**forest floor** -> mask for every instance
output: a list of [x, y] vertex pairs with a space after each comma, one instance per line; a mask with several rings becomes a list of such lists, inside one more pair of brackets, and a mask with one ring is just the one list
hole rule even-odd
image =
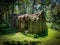
[[60, 31], [53, 29], [50, 28], [50, 25], [52, 24], [47, 23], [48, 31], [48, 35], [44, 37], [40, 37], [36, 38], [26, 36], [20, 32], [12, 34], [6, 35], [0, 35], [0, 45], [3, 45], [3, 42], [10, 41], [10, 42], [13, 41], [20, 41], [21, 42], [26, 41], [30, 42], [28, 41], [39, 41], [41, 42], [36, 45], [60, 45]]

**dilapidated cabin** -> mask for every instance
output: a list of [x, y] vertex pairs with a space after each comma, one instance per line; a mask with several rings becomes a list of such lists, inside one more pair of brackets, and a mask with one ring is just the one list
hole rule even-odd
[[15, 28], [20, 32], [26, 32], [27, 30], [28, 33], [32, 33], [37, 34], [44, 33], [47, 29], [46, 22], [43, 11], [38, 12], [35, 14], [22, 14], [24, 15], [17, 14], [13, 14], [14, 10], [14, 8], [15, 2], [18, 0], [9, 0], [11, 1], [5, 0], [1, 0], [0, 3], [0, 24], [1, 24], [6, 20], [9, 24], [10, 29], [11, 28]]
[[[41, 12], [37, 12], [36, 14], [25, 14], [21, 15], [17, 14], [12, 14], [11, 17], [13, 18], [10, 19], [11, 21], [10, 20], [12, 28], [18, 28], [16, 29], [20, 32], [26, 32], [27, 31], [28, 33], [32, 33], [36, 34], [34, 33], [39, 34], [45, 32], [47, 29], [46, 22], [45, 18], [44, 13], [43, 11], [39, 11]], [[14, 23], [13, 24], [13, 22], [14, 22]]]

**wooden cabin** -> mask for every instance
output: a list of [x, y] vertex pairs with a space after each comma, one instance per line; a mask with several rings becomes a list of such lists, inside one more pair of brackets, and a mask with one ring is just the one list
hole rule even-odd
[[[27, 31], [29, 33], [39, 34], [47, 30], [46, 22], [43, 11], [41, 11], [35, 14], [26, 14], [18, 16], [16, 16], [18, 17], [14, 19], [17, 19], [18, 23], [17, 25], [16, 25], [19, 32], [26, 32]], [[16, 28], [15, 25], [12, 24], [12, 26]], [[11, 22], [13, 20], [11, 17]], [[15, 20], [14, 24], [16, 22]]]

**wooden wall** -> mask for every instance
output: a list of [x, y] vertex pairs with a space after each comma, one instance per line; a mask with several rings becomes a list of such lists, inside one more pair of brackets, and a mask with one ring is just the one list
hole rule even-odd
[[[10, 25], [16, 28], [16, 26], [18, 31], [20, 31], [20, 32], [26, 32], [27, 31], [28, 33], [35, 33], [35, 34], [40, 34], [40, 33], [43, 33], [44, 31], [47, 30], [47, 26], [46, 26], [46, 20], [45, 20], [45, 17], [42, 11], [41, 14], [38, 13], [38, 15], [37, 14], [24, 14], [24, 15], [17, 16], [17, 18], [16, 17], [14, 18], [14, 16], [11, 18], [12, 25]], [[12, 21], [17, 19], [17, 25], [15, 23], [16, 23], [16, 21]], [[40, 18], [37, 20], [37, 18]], [[33, 16], [32, 15], [33, 15]], [[39, 16], [38, 16], [39, 15]], [[30, 17], [31, 16], [31, 17]], [[34, 18], [34, 19], [33, 19]], [[32, 21], [33, 20], [33, 21]], [[14, 25], [15, 24], [15, 25]]]

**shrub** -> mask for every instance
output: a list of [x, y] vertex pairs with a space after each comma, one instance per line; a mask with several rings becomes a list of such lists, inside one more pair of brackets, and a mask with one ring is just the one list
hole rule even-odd
[[39, 37], [36, 33], [34, 36], [34, 38], [38, 38]]
[[10, 45], [9, 41], [5, 42], [2, 43], [5, 45]]

